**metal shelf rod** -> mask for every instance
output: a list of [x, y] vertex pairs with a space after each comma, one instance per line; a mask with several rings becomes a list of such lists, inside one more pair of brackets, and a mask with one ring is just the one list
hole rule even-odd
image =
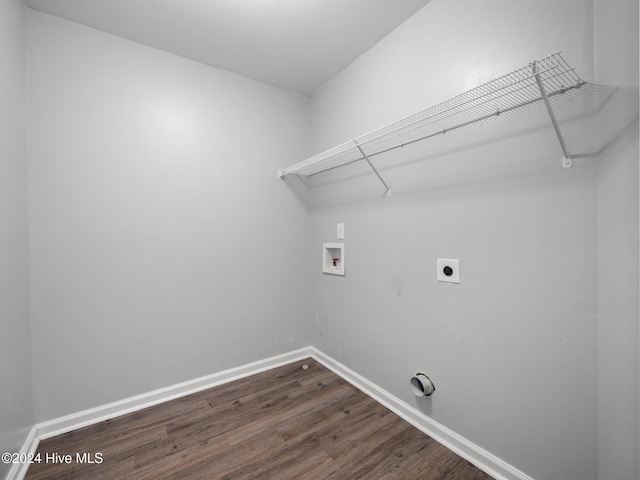
[[391, 191], [389, 187], [382, 177], [381, 176], [368, 157], [357, 142], [353, 141], [358, 149], [373, 171], [385, 187], [387, 191], [386, 190], [386, 195], [389, 196], [391, 195]]
[[562, 160], [562, 164], [563, 168], [569, 168], [573, 165], [569, 154], [556, 118], [548, 97], [547, 93], [539, 73], [538, 74], [537, 62], [532, 62], [532, 70], [534, 75], [543, 100], [558, 139], [564, 156]]

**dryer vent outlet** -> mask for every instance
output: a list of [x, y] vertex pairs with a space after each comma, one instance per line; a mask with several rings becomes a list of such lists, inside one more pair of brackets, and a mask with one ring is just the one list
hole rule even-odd
[[435, 390], [435, 387], [433, 383], [426, 374], [420, 372], [411, 378], [410, 383], [412, 389], [414, 393], [417, 397], [427, 397], [432, 395]]

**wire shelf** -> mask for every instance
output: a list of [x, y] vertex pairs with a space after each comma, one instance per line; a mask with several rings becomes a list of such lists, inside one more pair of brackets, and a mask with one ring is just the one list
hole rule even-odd
[[585, 83], [566, 62], [558, 52], [532, 62], [516, 70], [442, 102], [295, 164], [279, 171], [280, 179], [291, 174], [309, 176], [365, 159], [384, 184], [384, 182], [369, 160], [372, 157], [434, 137], [540, 101], [544, 102], [559, 139], [564, 155], [564, 167], [570, 166], [570, 158], [551, 107], [548, 98], [580, 87]]

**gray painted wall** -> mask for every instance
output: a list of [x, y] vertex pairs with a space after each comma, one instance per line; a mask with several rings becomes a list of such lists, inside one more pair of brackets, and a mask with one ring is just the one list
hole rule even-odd
[[36, 421], [43, 421], [306, 346], [310, 343], [311, 298], [307, 262], [310, 239], [307, 207], [277, 179], [276, 170], [305, 157], [307, 150], [308, 102], [304, 97], [53, 17], [29, 11], [29, 63], [30, 179], [34, 401]]
[[599, 155], [597, 193], [598, 197], [598, 298], [599, 370], [599, 479], [640, 479], [639, 462], [639, 406], [638, 301], [638, 200], [638, 2], [634, 0], [621, 1], [614, 10], [609, 2], [598, 0], [595, 11], [597, 84], [606, 91], [616, 88], [615, 92], [598, 114], [597, 134]]
[[[375, 161], [394, 193], [389, 199], [366, 165], [354, 165], [314, 178], [311, 191], [317, 307], [312, 344], [445, 425], [536, 479], [596, 479], [598, 474], [598, 417], [597, 228], [596, 149], [594, 141], [593, 88], [584, 88], [570, 120], [563, 123], [563, 134], [572, 153], [578, 154], [573, 169], [563, 171], [558, 143], [543, 111], [500, 118], [501, 125], [473, 128]], [[461, 92], [559, 49], [585, 80], [594, 82], [593, 7], [590, 2], [434, 0], [311, 97], [312, 153], [316, 153]], [[345, 222], [346, 277], [322, 276], [319, 265], [322, 242], [335, 241], [336, 222]], [[436, 283], [436, 258], [460, 258], [461, 285]], [[431, 399], [416, 400], [407, 383], [416, 370], [428, 373], [438, 389]]]
[[[19, 0], [0, 1], [0, 90], [0, 184], [0, 377], [2, 381], [0, 389], [0, 452], [17, 452], [24, 442], [33, 424], [31, 378], [28, 269], [27, 162], [26, 101], [26, 25], [24, 4]], [[8, 466], [0, 463], [0, 478], [9, 470]]]

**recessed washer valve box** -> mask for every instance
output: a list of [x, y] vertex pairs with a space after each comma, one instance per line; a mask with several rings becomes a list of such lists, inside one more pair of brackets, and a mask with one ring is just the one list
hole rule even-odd
[[323, 243], [323, 273], [345, 276], [345, 256], [344, 243]]

